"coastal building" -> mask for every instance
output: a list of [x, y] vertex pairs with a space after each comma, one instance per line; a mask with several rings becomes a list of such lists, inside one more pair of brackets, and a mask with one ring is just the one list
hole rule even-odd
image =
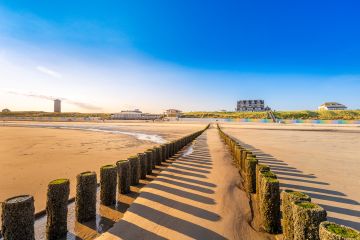
[[60, 113], [61, 111], [61, 100], [57, 99], [55, 99], [54, 102], [54, 112], [56, 113]]
[[348, 108], [344, 105], [336, 102], [326, 102], [324, 103], [318, 107], [318, 110], [345, 110]]
[[259, 111], [266, 111], [270, 110], [270, 108], [266, 106], [265, 108], [265, 104], [264, 100], [239, 100], [237, 103], [236, 111], [240, 112], [241, 111], [252, 111], [250, 112]]
[[165, 111], [166, 118], [167, 117], [180, 117], [182, 113], [182, 111], [175, 109], [169, 109]]
[[153, 114], [143, 113], [138, 109], [134, 109], [136, 110], [124, 110], [119, 113], [115, 113], [111, 115], [111, 119], [116, 120], [153, 120], [158, 119], [162, 116], [158, 114]]

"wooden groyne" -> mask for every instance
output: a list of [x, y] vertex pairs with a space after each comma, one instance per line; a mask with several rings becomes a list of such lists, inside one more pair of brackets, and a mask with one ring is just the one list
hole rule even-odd
[[331, 240], [336, 239], [341, 240], [360, 239], [360, 232], [354, 229], [334, 223], [326, 222], [327, 212], [317, 204], [312, 202], [310, 197], [303, 193], [290, 190], [285, 190], [280, 193], [280, 186], [276, 174], [272, 172], [269, 166], [259, 164], [255, 154], [234, 138], [224, 132], [218, 124], [217, 126], [220, 136], [229, 148], [233, 156], [234, 164], [238, 169], [240, 174], [244, 180], [244, 190], [249, 194], [250, 198], [254, 198], [258, 204], [252, 204], [254, 209], [259, 215], [259, 229], [271, 234], [282, 234], [282, 239], [287, 240], [306, 240], [310, 239], [319, 240]]
[[69, 200], [69, 185], [70, 183], [68, 179], [58, 179], [49, 183], [48, 188], [48, 195], [46, 210], [34, 214], [34, 198], [28, 195], [12, 197], [6, 200], [2, 203], [2, 224], [1, 229], [3, 240], [31, 240], [35, 239], [34, 232], [34, 226], [35, 218], [46, 214], [47, 218], [46, 235], [46, 239], [62, 239], [67, 233], [67, 221], [68, 203], [75, 201], [75, 206], [76, 220], [79, 222], [84, 222], [95, 219], [97, 214], [96, 205], [96, 195], [97, 189], [100, 185], [100, 199], [102, 205], [111, 206], [116, 205], [116, 194], [128, 194], [130, 191], [130, 184], [134, 186], [139, 185], [139, 180], [152, 172], [156, 165], [160, 165], [167, 159], [175, 155], [204, 132], [209, 126], [209, 124], [206, 128], [155, 148], [146, 150], [145, 152], [117, 162], [116, 165], [109, 165], [103, 166], [100, 170], [100, 183], [99, 185], [96, 173], [90, 171], [81, 173], [77, 176], [76, 191], [76, 197]]

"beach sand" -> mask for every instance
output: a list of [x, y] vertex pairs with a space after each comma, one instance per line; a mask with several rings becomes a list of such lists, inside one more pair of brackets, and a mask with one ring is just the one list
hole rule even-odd
[[[95, 171], [99, 174], [100, 167], [107, 164], [114, 164], [118, 160], [127, 158], [129, 156], [143, 151], [158, 144], [154, 142], [143, 140], [138, 140], [136, 137], [129, 135], [77, 130], [55, 129], [32, 127], [0, 126], [0, 202], [12, 196], [24, 194], [30, 194], [34, 196], [36, 211], [39, 211], [45, 208], [47, 185], [50, 181], [59, 178], [69, 178], [71, 182], [71, 196], [74, 196], [76, 184], [76, 175], [85, 171]], [[157, 134], [166, 140], [172, 140], [201, 129], [205, 124], [134, 123], [128, 124], [96, 124], [99, 126], [114, 126], [131, 132]], [[69, 123], [50, 123], [61, 125], [65, 124], [70, 125]], [[19, 124], [33, 124], [35, 123], [23, 122]], [[79, 123], [70, 123], [73, 125]]]
[[330, 126], [283, 125], [263, 124], [221, 124], [225, 132], [235, 137], [254, 151], [262, 163], [269, 165], [273, 171], [277, 174], [283, 189], [295, 189], [309, 194], [313, 198], [313, 202], [320, 203], [328, 212], [328, 219], [360, 230], [360, 172], [358, 171], [360, 164], [360, 127]]
[[141, 189], [140, 194], [125, 213], [122, 219], [107, 232], [100, 236], [97, 240], [136, 239], [220, 239], [245, 239], [249, 240], [274, 239], [274, 236], [255, 231], [251, 226], [252, 215], [247, 195], [241, 188], [241, 179], [236, 168], [232, 164], [233, 159], [228, 149], [220, 139], [217, 129], [213, 126], [199, 137], [193, 144], [193, 151], [176, 159], [168, 160], [171, 164], [158, 175], [152, 182]]

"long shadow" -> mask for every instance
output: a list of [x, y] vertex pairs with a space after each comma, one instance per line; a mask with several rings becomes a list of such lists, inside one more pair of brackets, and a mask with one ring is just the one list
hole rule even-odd
[[158, 184], [154, 183], [152, 183], [148, 185], [147, 188], [151, 188], [159, 190], [165, 192], [185, 198], [195, 201], [200, 202], [206, 204], [211, 204], [211, 205], [215, 204], [214, 200], [211, 198], [203, 196], [198, 194], [192, 193], [178, 189], [173, 188]]
[[359, 217], [360, 219], [360, 212], [359, 210], [355, 210], [344, 208], [332, 206], [324, 204], [320, 204], [323, 208], [327, 209], [332, 212], [340, 213], [341, 214], [345, 214], [350, 216]]
[[306, 186], [302, 186], [291, 184], [289, 184], [281, 183], [281, 186], [285, 188], [291, 188], [289, 189], [296, 188], [303, 191], [313, 191], [321, 193], [333, 195], [340, 196], [347, 196], [343, 193], [338, 191], [323, 189], [310, 187]]
[[108, 231], [111, 234], [125, 240], [143, 239], [152, 240], [165, 240], [167, 239], [144, 229], [132, 223], [128, 222], [124, 220], [122, 220], [118, 223], [117, 227]]
[[220, 220], [220, 216], [212, 212], [187, 204], [167, 198], [159, 195], [148, 192], [144, 192], [141, 194], [141, 198], [144, 198], [161, 204], [187, 213], [210, 221], [218, 221]]
[[195, 179], [188, 178], [181, 176], [177, 176], [164, 173], [162, 173], [162, 176], [165, 177], [182, 181], [196, 184], [204, 186], [209, 187], [215, 188], [216, 186], [215, 184], [199, 180]]
[[173, 166], [173, 168], [185, 170], [189, 171], [202, 173], [206, 174], [210, 173], [209, 171], [195, 168], [182, 166], [177, 164], [176, 165], [176, 161], [172, 166]]
[[225, 240], [226, 238], [211, 230], [203, 227], [199, 225], [192, 222], [189, 222], [180, 218], [175, 217], [165, 213], [137, 203], [133, 203], [129, 209], [129, 211], [144, 218], [153, 222], [157, 224], [165, 227], [185, 235], [191, 238], [196, 239], [200, 239]]
[[191, 163], [204, 165], [207, 166], [211, 166], [212, 164], [212, 162], [210, 161], [194, 160], [189, 158], [182, 158], [177, 161], [186, 162], [187, 162]]
[[[281, 176], [277, 176], [278, 179], [283, 180], [293, 181], [304, 182], [313, 184], [326, 185], [330, 185], [329, 183], [317, 181], [303, 179], [293, 178], [285, 177]], [[269, 167], [271, 167], [270, 165]]]
[[[290, 166], [286, 163], [281, 160], [277, 159], [273, 156], [265, 153], [258, 149], [248, 144], [246, 144], [238, 140], [238, 142], [247, 148], [255, 154], [260, 163], [265, 164], [269, 166], [273, 172], [277, 174], [280, 181], [280, 187], [285, 188], [302, 191], [312, 197], [312, 198], [324, 200], [331, 202], [335, 202], [358, 206], [360, 203], [354, 200], [346, 198], [346, 194], [339, 191], [325, 189], [317, 187], [315, 185], [331, 185], [328, 183], [319, 181], [311, 180], [318, 178], [313, 174], [303, 174], [302, 171]], [[354, 216], [359, 217], [359, 211], [338, 207], [333, 206], [329, 205], [321, 204], [328, 212], [338, 213], [349, 216], [354, 217]], [[331, 217], [328, 217], [329, 220], [358, 229], [360, 229], [360, 223], [349, 220]], [[299, 184], [295, 184], [281, 183], [281, 179], [287, 180], [295, 182], [299, 182]], [[310, 187], [302, 185], [303, 182], [314, 184], [316, 187]]]
[[350, 220], [348, 220], [332, 217], [327, 217], [327, 219], [328, 221], [335, 222], [342, 225], [346, 226], [351, 227], [360, 231], [360, 229], [359, 222], [355, 222]]
[[211, 189], [205, 188], [203, 187], [190, 184], [181, 182], [166, 178], [160, 177], [159, 177], [155, 180], [162, 182], [185, 188], [197, 191], [204, 193], [211, 194], [212, 194], [215, 192]]
[[313, 198], [315, 198], [330, 201], [342, 203], [353, 205], [360, 205], [360, 203], [354, 200], [345, 198], [338, 197], [327, 195], [320, 194], [316, 193], [308, 192], [303, 192]]
[[205, 179], [206, 177], [205, 175], [193, 173], [191, 172], [183, 171], [175, 169], [167, 169], [163, 171], [166, 172], [171, 172], [177, 174], [190, 176], [194, 177], [201, 178]]
[[190, 163], [182, 159], [173, 163], [178, 165], [180, 165], [178, 164], [192, 167], [202, 168], [203, 169], [207, 169], [211, 170], [212, 168], [212, 167], [201, 165], [193, 163]]

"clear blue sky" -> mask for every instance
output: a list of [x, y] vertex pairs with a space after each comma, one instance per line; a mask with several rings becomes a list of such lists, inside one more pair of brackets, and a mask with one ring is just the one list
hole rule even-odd
[[360, 1], [312, 1], [308, 0], [298, 1], [281, 0], [277, 1], [215, 1], [167, 0], [137, 1], [24, 1], [0, 1], [0, 42], [1, 104], [17, 110], [28, 109], [51, 110], [51, 106], [42, 96], [60, 97], [68, 100], [66, 108], [70, 111], [119, 111], [125, 108], [137, 107], [147, 111], [161, 111], [167, 108], [179, 108], [183, 110], [234, 110], [236, 99], [264, 99], [273, 109], [314, 109], [324, 101], [338, 101], [352, 108], [360, 108]]

